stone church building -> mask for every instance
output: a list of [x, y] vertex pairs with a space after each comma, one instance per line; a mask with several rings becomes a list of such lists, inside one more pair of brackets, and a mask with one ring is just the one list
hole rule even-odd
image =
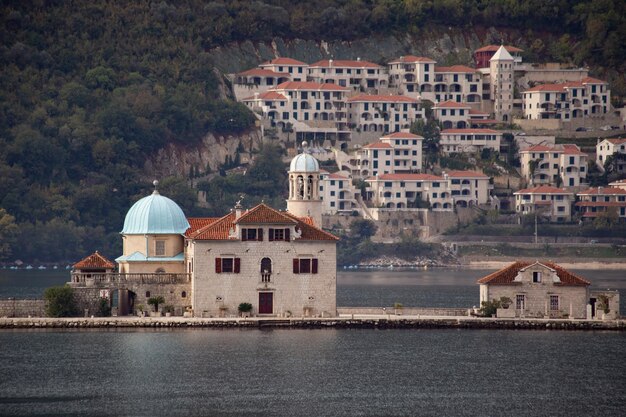
[[[161, 296], [176, 314], [192, 314], [199, 317], [224, 317], [237, 315], [239, 303], [250, 303], [253, 307], [251, 314], [273, 316], [336, 316], [336, 249], [337, 237], [321, 229], [322, 203], [319, 196], [320, 171], [318, 161], [306, 151], [292, 159], [289, 170], [289, 197], [286, 211], [275, 210], [263, 203], [244, 211], [239, 202], [233, 211], [219, 218], [188, 218], [174, 201], [160, 194], [156, 188], [152, 194], [137, 201], [127, 213], [122, 231], [123, 253], [117, 258], [118, 272], [112, 271], [110, 262], [100, 255], [92, 255], [74, 266], [71, 282], [83, 304], [91, 297], [93, 306], [101, 298], [110, 298], [120, 315], [132, 314], [141, 308], [148, 309], [147, 302], [150, 297]], [[107, 268], [94, 268], [93, 259]]]

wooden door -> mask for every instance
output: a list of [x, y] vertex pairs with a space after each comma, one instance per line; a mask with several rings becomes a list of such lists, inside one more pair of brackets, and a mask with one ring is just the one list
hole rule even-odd
[[273, 314], [273, 293], [269, 292], [259, 292], [259, 314]]

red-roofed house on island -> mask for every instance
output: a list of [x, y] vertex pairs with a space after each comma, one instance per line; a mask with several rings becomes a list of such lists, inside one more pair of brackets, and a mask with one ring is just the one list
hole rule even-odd
[[514, 192], [515, 200], [515, 208], [516, 212], [522, 215], [529, 214], [537, 214], [538, 216], [545, 217], [554, 222], [562, 222], [571, 220], [572, 209], [572, 205], [574, 201], [574, 193], [565, 189], [544, 185], [532, 188], [524, 189]]
[[440, 149], [444, 154], [457, 153], [475, 153], [480, 152], [486, 148], [496, 152], [500, 151], [500, 145], [502, 136], [501, 132], [492, 129], [478, 128], [467, 128], [465, 129], [446, 129], [441, 131], [440, 136]]
[[123, 253], [116, 260], [120, 268], [114, 273], [115, 264], [96, 253], [75, 264], [70, 283], [83, 299], [92, 299], [94, 305], [88, 308], [97, 308], [101, 297], [117, 301], [117, 312], [121, 315], [138, 313], [140, 305], [147, 306], [149, 298], [161, 296], [176, 315], [189, 314], [199, 317], [237, 316], [240, 303], [251, 303], [253, 315], [282, 316], [336, 316], [336, 244], [339, 238], [321, 229], [322, 201], [319, 194], [319, 164], [312, 155], [304, 152], [294, 157], [290, 165], [288, 211], [279, 211], [262, 203], [245, 211], [239, 202], [232, 211], [219, 218], [187, 218], [176, 203], [155, 190], [152, 194], [137, 201], [127, 213], [122, 231]]
[[498, 309], [497, 316], [503, 318], [561, 318], [578, 319], [615, 318], [619, 311], [619, 293], [615, 291], [596, 291], [590, 290], [591, 282], [551, 262], [541, 261], [530, 262], [526, 261], [519, 261], [509, 265], [478, 280], [480, 287], [480, 302], [490, 302], [494, 300], [508, 299], [507, 308]]
[[535, 145], [520, 151], [520, 160], [522, 176], [528, 180], [530, 184], [537, 185], [561, 185], [569, 187], [579, 187], [586, 179], [587, 175], [588, 155], [582, 152], [578, 146], [574, 144], [561, 144], [559, 145]]

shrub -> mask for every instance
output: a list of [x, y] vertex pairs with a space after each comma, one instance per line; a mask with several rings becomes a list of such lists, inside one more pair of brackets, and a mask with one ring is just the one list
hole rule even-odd
[[107, 317], [111, 315], [111, 308], [109, 300], [105, 298], [101, 297], [99, 301], [98, 312], [98, 316], [103, 317]]
[[485, 301], [481, 302], [481, 307], [479, 310], [480, 314], [485, 317], [490, 317], [496, 314], [498, 308], [502, 308], [504, 304], [505, 305], [509, 305], [513, 302], [510, 298], [506, 297], [502, 297], [498, 300], [494, 299], [490, 301]]
[[44, 298], [46, 302], [46, 315], [49, 317], [70, 317], [77, 316], [79, 313], [74, 298], [74, 293], [72, 288], [66, 285], [67, 286], [58, 286], [47, 288], [44, 293]]
[[241, 313], [247, 313], [251, 312], [253, 307], [252, 304], [245, 302], [241, 302], [238, 307], [238, 311]]

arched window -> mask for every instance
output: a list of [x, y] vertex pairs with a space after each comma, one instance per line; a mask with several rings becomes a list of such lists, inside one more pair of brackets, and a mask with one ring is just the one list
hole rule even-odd
[[147, 299], [148, 298], [152, 295], [151, 294], [150, 291], [146, 291], [145, 295]]
[[184, 298], [188, 297], [187, 296], [187, 295], [186, 291], [182, 291], [181, 293], [181, 297]]
[[270, 282], [271, 280], [272, 266], [272, 262], [270, 258], [264, 257], [266, 258], [262, 258], [260, 266], [260, 271], [262, 279], [262, 282]]

